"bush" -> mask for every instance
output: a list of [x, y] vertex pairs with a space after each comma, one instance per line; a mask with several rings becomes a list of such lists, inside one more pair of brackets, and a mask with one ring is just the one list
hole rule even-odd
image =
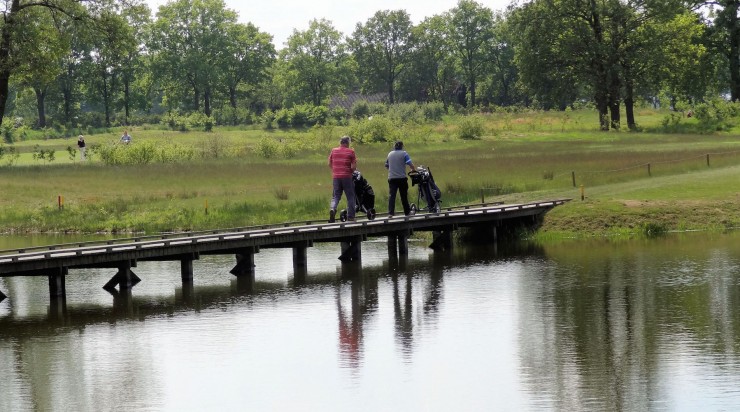
[[354, 103], [351, 109], [351, 114], [352, 118], [357, 119], [364, 119], [370, 116], [370, 110], [369, 103], [364, 100], [359, 100]]
[[355, 121], [349, 126], [349, 134], [353, 139], [359, 143], [384, 142], [398, 140], [398, 128], [394, 126], [393, 122], [388, 118], [381, 116], [375, 116], [371, 119]]
[[273, 139], [268, 137], [262, 137], [258, 143], [256, 149], [256, 153], [260, 156], [266, 159], [273, 158], [277, 156], [280, 149], [279, 143]]
[[459, 126], [458, 133], [459, 138], [467, 140], [478, 139], [483, 135], [484, 129], [484, 123], [483, 118], [479, 115], [470, 115], [468, 116], [464, 116], [460, 122]]
[[704, 103], [699, 104], [695, 107], [694, 116], [697, 120], [701, 131], [710, 132], [728, 130], [736, 123], [736, 119], [740, 113], [740, 106], [738, 103], [728, 102], [717, 98]]
[[271, 110], [267, 110], [262, 114], [261, 118], [261, 122], [264, 128], [267, 129], [273, 129], [274, 127], [274, 122], [276, 118], [276, 113]]
[[289, 127], [292, 123], [293, 112], [289, 109], [284, 108], [279, 110], [275, 114], [275, 122], [279, 128], [285, 128]]

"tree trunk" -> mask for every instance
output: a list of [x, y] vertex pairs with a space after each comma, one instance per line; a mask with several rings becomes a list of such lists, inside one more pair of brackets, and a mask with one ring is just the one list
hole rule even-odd
[[46, 92], [45, 87], [43, 90], [40, 88], [34, 87], [35, 95], [36, 93], [37, 107], [38, 119], [37, 126], [40, 128], [45, 128], [46, 126], [45, 102]]
[[193, 87], [193, 107], [196, 112], [200, 110], [200, 91], [197, 87]]
[[129, 124], [130, 112], [130, 80], [128, 76], [124, 76], [124, 111], [125, 113], [124, 124], [127, 125]]
[[229, 86], [229, 98], [230, 106], [234, 109], [238, 108], [237, 107], [236, 88], [235, 86]]
[[739, 4], [736, 0], [729, 2], [725, 2], [726, 11], [726, 17], [728, 21], [729, 40], [730, 44], [729, 50], [730, 80], [730, 85], [731, 99], [734, 103], [740, 100], [740, 22], [738, 18], [738, 12]]
[[476, 103], [476, 82], [474, 76], [471, 76], [470, 87], [470, 94], [471, 98], [470, 99], [471, 103], [471, 107], [475, 107]]
[[9, 91], [9, 82], [12, 72], [10, 53], [12, 38], [12, 33], [15, 28], [15, 17], [18, 12], [20, 5], [20, 0], [13, 0], [9, 12], [6, 9], [5, 16], [5, 21], [0, 34], [0, 126], [2, 122], [5, 113]]
[[634, 115], [634, 83], [632, 79], [632, 75], [630, 67], [626, 66], [623, 69], [624, 76], [625, 92], [625, 97], [624, 102], [628, 126], [629, 130], [636, 131], [637, 129], [636, 123]]
[[204, 91], [204, 112], [206, 116], [210, 117], [211, 115], [211, 94], [210, 87], [206, 87]]

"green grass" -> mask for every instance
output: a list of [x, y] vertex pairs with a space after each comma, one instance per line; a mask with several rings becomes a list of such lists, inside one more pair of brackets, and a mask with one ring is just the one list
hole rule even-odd
[[[683, 134], [608, 132], [595, 131], [596, 114], [589, 111], [571, 112], [484, 115], [486, 132], [480, 140], [463, 140], [456, 137], [457, 118], [450, 117], [436, 124], [402, 125], [407, 148], [415, 163], [430, 166], [443, 193], [444, 206], [495, 200], [510, 202], [566, 197], [574, 200], [549, 212], [537, 237], [556, 237], [637, 234], [664, 230], [726, 229], [740, 226], [740, 211], [740, 138], [735, 134]], [[134, 145], [152, 141], [157, 147], [173, 142], [194, 147], [198, 155], [192, 161], [179, 163], [105, 166], [95, 157], [84, 163], [69, 158], [65, 147], [76, 145], [76, 138], [18, 142], [14, 145], [22, 154], [17, 164], [0, 168], [0, 232], [147, 232], [207, 229], [326, 218], [331, 188], [330, 172], [325, 160], [329, 150], [346, 131], [346, 127], [330, 126], [299, 131], [219, 129], [213, 132], [175, 132], [152, 128], [131, 128]], [[385, 161], [391, 142], [355, 145], [359, 160], [358, 167], [375, 189], [377, 210], [383, 211], [387, 202]], [[121, 129], [86, 137], [88, 146], [117, 144]], [[31, 158], [35, 146], [57, 150], [55, 162], [49, 164]], [[664, 113], [646, 110], [639, 113], [639, 123], [657, 128]], [[265, 139], [276, 142], [278, 149], [274, 158], [264, 158], [259, 150]], [[58, 196], [64, 196], [64, 209], [58, 209]], [[580, 185], [584, 185], [585, 199], [580, 201]], [[409, 192], [415, 200], [415, 187]]]

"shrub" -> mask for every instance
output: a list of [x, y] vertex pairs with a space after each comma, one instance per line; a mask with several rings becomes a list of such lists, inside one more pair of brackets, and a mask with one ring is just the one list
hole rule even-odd
[[278, 153], [280, 148], [278, 142], [271, 138], [267, 137], [262, 137], [258, 143], [256, 149], [256, 153], [263, 158], [268, 159], [276, 157]]
[[462, 118], [462, 119], [459, 125], [458, 134], [459, 138], [468, 140], [475, 139], [479, 139], [483, 135], [484, 129], [484, 123], [483, 118], [479, 115], [470, 115]]
[[294, 127], [303, 127], [308, 125], [310, 114], [312, 110], [312, 105], [303, 104], [294, 106], [293, 108], [289, 110], [290, 116], [289, 115], [290, 124]]
[[289, 109], [284, 108], [279, 110], [275, 113], [275, 122], [279, 128], [285, 128], [289, 127], [292, 123], [292, 118], [293, 112]]
[[382, 116], [375, 116], [371, 119], [355, 121], [349, 126], [349, 135], [355, 139], [359, 143], [384, 142], [397, 140], [398, 134], [398, 128], [396, 128], [391, 120]]
[[443, 116], [446, 112], [443, 103], [439, 102], [429, 102], [422, 105], [421, 106], [425, 119], [429, 121], [441, 121]]
[[276, 113], [271, 110], [267, 110], [262, 114], [261, 118], [261, 122], [264, 128], [267, 129], [273, 129], [274, 127], [274, 122], [276, 117]]
[[699, 104], [695, 107], [694, 115], [698, 122], [700, 129], [705, 132], [711, 132], [731, 129], [740, 113], [740, 106], [738, 103], [728, 102], [717, 98], [707, 102]]
[[354, 103], [351, 109], [351, 114], [352, 118], [359, 119], [363, 119], [369, 117], [370, 113], [370, 109], [369, 104], [366, 100], [359, 100]]

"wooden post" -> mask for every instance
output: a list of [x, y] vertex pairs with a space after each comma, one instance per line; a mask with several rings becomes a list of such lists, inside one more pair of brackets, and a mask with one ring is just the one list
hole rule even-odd
[[404, 233], [398, 235], [398, 243], [399, 255], [402, 256], [408, 256], [408, 235]]
[[710, 167], [710, 155], [708, 154], [706, 154], [706, 161], [707, 167]]
[[302, 244], [293, 247], [293, 260], [294, 278], [302, 278], [304, 281], [307, 274], [307, 244]]
[[647, 163], [647, 171], [649, 176], [651, 176], [651, 164], [649, 163]]
[[183, 283], [188, 282], [192, 283], [193, 279], [193, 258], [183, 258], [180, 260], [181, 264], [181, 278]]
[[55, 298], [64, 297], [66, 294], [65, 277], [68, 273], [68, 268], [63, 267], [58, 269], [53, 273], [48, 275], [50, 297], [53, 299]]
[[576, 182], [575, 172], [573, 171], [571, 172], [572, 176], [572, 183], [573, 187], [577, 187]]
[[255, 270], [254, 258], [254, 254], [259, 252], [259, 247], [246, 247], [241, 250], [236, 255], [237, 264], [229, 272], [237, 277], [248, 276], [254, 276]]
[[342, 252], [339, 258], [341, 260], [344, 262], [355, 261], [361, 261], [361, 250], [362, 236], [355, 236], [350, 239], [341, 242], [341, 250]]
[[392, 234], [387, 236], [388, 253], [390, 257], [391, 256], [397, 257], [397, 236], [396, 234]]

